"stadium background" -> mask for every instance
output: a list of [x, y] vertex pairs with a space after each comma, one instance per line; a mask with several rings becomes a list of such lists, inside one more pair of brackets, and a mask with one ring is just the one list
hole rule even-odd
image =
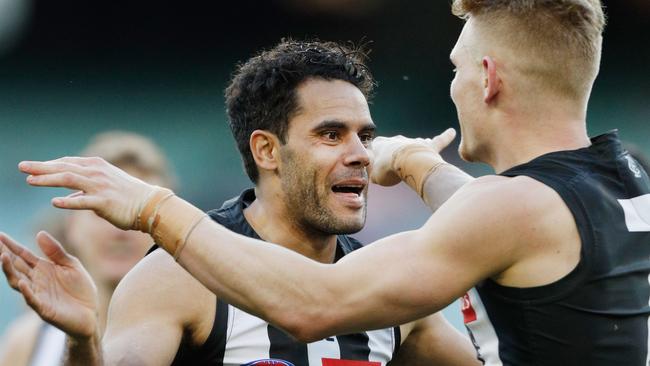
[[[67, 1], [63, 3], [40, 0], [0, 0], [0, 229], [25, 243], [32, 244], [35, 217], [48, 207], [50, 198], [63, 192], [28, 187], [15, 165], [21, 160], [53, 158], [77, 153], [94, 133], [115, 129], [127, 129], [153, 137], [170, 157], [181, 184], [180, 195], [204, 209], [214, 208], [249, 185], [225, 121], [222, 92], [236, 63], [248, 58], [257, 50], [275, 45], [281, 37], [317, 37], [324, 40], [372, 42], [371, 67], [380, 84], [371, 110], [382, 135], [432, 136], [449, 126], [457, 126], [455, 110], [447, 93], [453, 70], [447, 58], [463, 23], [449, 13], [449, 1], [411, 0], [303, 0], [192, 2]], [[648, 155], [650, 128], [650, 55], [649, 38], [650, 3], [646, 0], [605, 1], [609, 17], [601, 73], [593, 93], [588, 120], [591, 135], [619, 127], [622, 138], [639, 146]], [[409, 190], [400, 186], [391, 189], [371, 188], [368, 225], [358, 237], [367, 242], [398, 231], [414, 228], [426, 221], [428, 211]], [[0, 284], [0, 334], [24, 307], [22, 301], [2, 280]], [[447, 317], [458, 327], [462, 327], [457, 303], [446, 310]], [[460, 164], [475, 176], [491, 172], [487, 166]], [[450, 161], [459, 162], [453, 147], [445, 155]]]

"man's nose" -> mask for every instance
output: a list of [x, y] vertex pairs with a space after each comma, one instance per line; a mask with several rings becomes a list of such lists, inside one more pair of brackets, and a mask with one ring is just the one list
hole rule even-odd
[[345, 165], [351, 166], [355, 166], [366, 167], [370, 165], [371, 159], [371, 154], [368, 148], [361, 140], [359, 136], [355, 136], [350, 139], [348, 146], [348, 151], [344, 160]]

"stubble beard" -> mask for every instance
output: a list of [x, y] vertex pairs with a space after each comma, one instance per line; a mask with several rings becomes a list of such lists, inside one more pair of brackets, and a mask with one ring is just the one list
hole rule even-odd
[[[282, 187], [285, 197], [285, 205], [290, 218], [303, 232], [321, 235], [328, 235], [351, 234], [359, 231], [364, 227], [366, 216], [366, 204], [362, 209], [360, 219], [347, 220], [335, 214], [328, 206], [329, 195], [334, 194], [329, 191], [330, 187], [320, 187], [323, 183], [318, 181], [318, 169], [307, 163], [301, 163], [299, 157], [287, 148], [283, 157], [285, 167], [282, 176]], [[364, 199], [368, 191], [363, 191]]]

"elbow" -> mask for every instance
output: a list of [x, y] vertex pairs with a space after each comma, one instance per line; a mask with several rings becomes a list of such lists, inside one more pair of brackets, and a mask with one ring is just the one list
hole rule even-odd
[[327, 329], [317, 322], [313, 321], [308, 321], [297, 321], [291, 324], [286, 330], [293, 338], [302, 343], [310, 343], [318, 341], [332, 335]]
[[298, 341], [304, 343], [310, 343], [321, 340], [334, 334], [334, 330], [330, 322], [325, 321], [321, 312], [311, 311], [285, 311], [270, 322], [286, 332], [292, 337]]

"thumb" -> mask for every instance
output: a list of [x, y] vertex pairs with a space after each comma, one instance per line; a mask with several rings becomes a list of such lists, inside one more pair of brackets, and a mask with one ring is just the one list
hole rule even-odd
[[59, 242], [50, 234], [45, 231], [40, 231], [36, 237], [37, 242], [41, 250], [45, 255], [49, 259], [54, 263], [58, 265], [69, 266], [73, 266], [74, 262], [72, 256], [68, 254]]
[[438, 153], [448, 146], [452, 142], [456, 136], [456, 132], [454, 128], [449, 128], [442, 133], [434, 137], [431, 142], [431, 145]]

